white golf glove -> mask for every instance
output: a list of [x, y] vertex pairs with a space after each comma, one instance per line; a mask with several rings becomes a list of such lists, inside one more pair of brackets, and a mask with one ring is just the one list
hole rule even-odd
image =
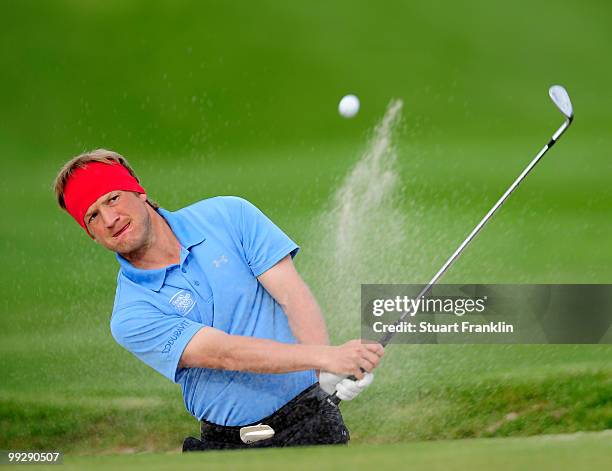
[[337, 397], [345, 402], [353, 399], [372, 383], [374, 376], [372, 373], [366, 373], [363, 379], [356, 381], [350, 380], [345, 377], [322, 371], [320, 374], [319, 379], [320, 387], [328, 394], [332, 394], [337, 391]]

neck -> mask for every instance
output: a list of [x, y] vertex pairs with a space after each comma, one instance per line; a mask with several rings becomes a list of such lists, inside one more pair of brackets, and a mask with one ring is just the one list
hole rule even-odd
[[134, 267], [142, 269], [156, 269], [180, 263], [180, 243], [163, 217], [152, 208], [147, 205], [149, 211], [151, 227], [149, 231], [150, 235], [149, 240], [136, 250], [129, 253], [121, 254], [124, 258], [130, 262]]

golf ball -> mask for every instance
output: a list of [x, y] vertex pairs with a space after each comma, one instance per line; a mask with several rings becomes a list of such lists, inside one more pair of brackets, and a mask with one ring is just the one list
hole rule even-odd
[[354, 95], [350, 94], [343, 97], [340, 101], [338, 107], [340, 115], [346, 118], [351, 118], [355, 116], [359, 111], [360, 103], [358, 97]]

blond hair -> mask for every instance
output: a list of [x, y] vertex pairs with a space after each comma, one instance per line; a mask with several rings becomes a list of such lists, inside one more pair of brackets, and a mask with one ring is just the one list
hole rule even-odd
[[[97, 149], [92, 151], [81, 154], [71, 159], [61, 168], [56, 177], [53, 185], [58, 204], [62, 209], [66, 210], [66, 206], [64, 198], [64, 191], [67, 182], [76, 169], [86, 167], [87, 163], [98, 162], [112, 164], [113, 162], [118, 163], [125, 167], [138, 183], [139, 179], [125, 157], [113, 151], [105, 149]], [[147, 203], [155, 209], [159, 209], [159, 205], [155, 202], [147, 199]]]

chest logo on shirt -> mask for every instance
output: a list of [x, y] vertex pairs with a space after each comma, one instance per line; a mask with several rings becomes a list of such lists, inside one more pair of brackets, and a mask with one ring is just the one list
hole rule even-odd
[[181, 290], [173, 295], [169, 302], [174, 308], [178, 313], [184, 316], [192, 310], [196, 303], [192, 293], [188, 290]]
[[222, 264], [227, 263], [228, 263], [228, 260], [226, 256], [225, 255], [221, 255], [220, 257], [212, 262], [215, 267], [215, 268], [219, 268]]

